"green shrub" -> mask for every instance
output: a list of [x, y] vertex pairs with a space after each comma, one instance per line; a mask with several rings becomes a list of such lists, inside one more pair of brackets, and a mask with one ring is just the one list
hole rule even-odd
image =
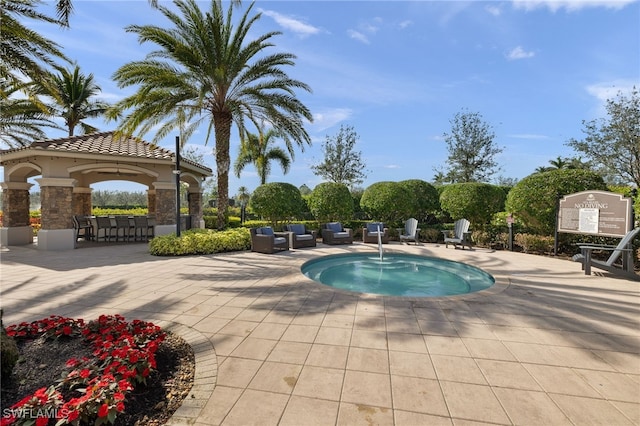
[[274, 227], [279, 221], [297, 218], [301, 216], [305, 208], [305, 204], [298, 188], [288, 183], [276, 182], [261, 185], [255, 189], [249, 202], [251, 209], [258, 215], [269, 220]]
[[505, 197], [504, 192], [500, 187], [494, 185], [483, 183], [472, 182], [468, 183], [463, 183], [451, 184], [444, 187], [440, 196], [440, 202], [442, 209], [448, 213], [453, 220], [464, 218], [468, 219], [476, 230], [482, 229], [485, 225], [489, 223], [493, 215], [504, 210]]
[[403, 220], [408, 218], [416, 212], [414, 211], [416, 204], [412, 200], [412, 195], [407, 189], [407, 185], [403, 185], [397, 182], [389, 182], [388, 181], [375, 183], [366, 188], [359, 203], [363, 210], [370, 219], [383, 221], [388, 224], [398, 224]]
[[158, 236], [152, 239], [149, 245], [150, 254], [158, 256], [172, 256], [191, 255], [208, 254], [224, 252], [239, 251], [250, 249], [251, 245], [250, 233], [247, 228], [235, 228], [223, 231], [196, 229], [182, 232], [180, 238], [173, 234]]
[[409, 197], [409, 202], [411, 205], [409, 216], [416, 218], [419, 222], [423, 223], [427, 222], [429, 217], [434, 215], [440, 210], [439, 191], [432, 185], [425, 181], [417, 179], [399, 181], [399, 185], [403, 187], [408, 191]]
[[6, 331], [2, 322], [2, 311], [0, 308], [0, 372], [3, 379], [8, 381], [8, 380], [12, 373], [15, 365], [19, 359], [20, 355], [17, 345], [13, 337], [7, 335]]
[[523, 249], [524, 253], [530, 253], [547, 254], [553, 252], [554, 244], [554, 238], [550, 236], [543, 236], [539, 235], [518, 233], [514, 237], [515, 244]]
[[354, 212], [353, 199], [347, 186], [343, 184], [331, 182], [325, 182], [317, 185], [313, 190], [308, 199], [308, 205], [311, 212], [318, 222], [324, 222], [339, 221], [343, 222], [352, 218]]
[[580, 169], [559, 169], [546, 172], [529, 175], [517, 183], [507, 196], [506, 210], [513, 213], [517, 220], [521, 219], [524, 224], [534, 232], [546, 235], [554, 234], [557, 197], [587, 190], [608, 190], [601, 176], [592, 171]]

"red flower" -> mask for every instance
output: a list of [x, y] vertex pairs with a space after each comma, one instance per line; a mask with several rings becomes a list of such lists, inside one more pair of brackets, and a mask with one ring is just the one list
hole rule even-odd
[[125, 395], [121, 392], [116, 392], [115, 394], [114, 392], [113, 399], [116, 401], [123, 401], [125, 399]]
[[72, 368], [76, 366], [79, 362], [75, 358], [71, 358], [66, 362], [66, 366], [70, 368]]
[[80, 373], [80, 377], [84, 378], [85, 379], [89, 377], [91, 373], [92, 372], [88, 369], [83, 369]]
[[124, 412], [125, 406], [123, 402], [121, 401], [116, 404], [116, 408], [118, 412]]
[[62, 330], [62, 332], [63, 334], [68, 336], [72, 334], [72, 328], [69, 326], [64, 326]]
[[0, 426], [8, 426], [14, 423], [16, 419], [14, 415], [10, 415], [9, 417], [4, 417], [0, 418]]
[[102, 418], [107, 416], [109, 412], [109, 406], [106, 404], [102, 404], [99, 409], [98, 412], [98, 417]]
[[36, 420], [35, 425], [38, 426], [47, 426], [49, 422], [49, 419], [46, 417], [37, 417]]

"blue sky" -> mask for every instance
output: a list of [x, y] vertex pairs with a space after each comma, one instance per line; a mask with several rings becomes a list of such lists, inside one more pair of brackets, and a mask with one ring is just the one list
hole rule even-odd
[[[640, 4], [636, 0], [605, 1], [573, 1], [258, 1], [253, 9], [263, 14], [253, 32], [281, 31], [272, 50], [293, 53], [298, 57], [296, 66], [287, 70], [290, 75], [310, 85], [314, 93], [299, 93], [299, 97], [311, 110], [315, 119], [307, 128], [314, 145], [297, 151], [290, 172], [285, 175], [275, 163], [268, 180], [312, 187], [323, 181], [309, 169], [323, 159], [321, 146], [327, 135], [334, 136], [342, 125], [353, 126], [360, 138], [355, 148], [362, 152], [368, 175], [363, 187], [379, 181], [397, 181], [414, 178], [432, 181], [435, 167], [443, 166], [448, 154], [442, 135], [451, 129], [450, 120], [460, 111], [478, 112], [495, 130], [495, 142], [505, 150], [497, 159], [502, 168], [500, 177], [521, 179], [557, 157], [577, 155], [564, 143], [571, 138], [583, 138], [582, 121], [604, 116], [605, 100], [640, 85]], [[146, 0], [124, 1], [75, 1], [69, 31], [49, 25], [28, 23], [30, 27], [62, 45], [67, 56], [78, 62], [84, 73], [93, 73], [102, 90], [101, 99], [112, 103], [134, 92], [134, 88], [119, 89], [110, 78], [116, 69], [130, 61], [142, 59], [155, 45], [139, 45], [135, 36], [123, 30], [129, 24], [161, 24], [166, 22], [160, 12], [151, 8]], [[230, 177], [230, 197], [242, 185], [253, 191], [260, 183], [254, 168], [249, 165], [240, 178]], [[215, 170], [212, 139], [204, 146], [205, 130], [193, 136], [187, 145], [204, 153], [206, 165]], [[141, 185], [113, 182], [93, 187], [99, 189], [145, 190]], [[235, 129], [231, 140], [233, 160], [239, 143]], [[93, 122], [102, 130], [113, 130], [116, 123]], [[174, 135], [160, 145], [174, 151]], [[62, 137], [65, 133], [51, 132], [50, 137]], [[208, 8], [209, 2], [202, 1], [201, 8]], [[251, 3], [243, 1], [243, 10]]]

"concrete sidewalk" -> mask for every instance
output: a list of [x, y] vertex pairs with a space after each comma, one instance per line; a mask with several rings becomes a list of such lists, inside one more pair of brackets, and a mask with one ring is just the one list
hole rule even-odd
[[165, 258], [150, 256], [144, 243], [76, 249], [64, 252], [39, 251], [33, 246], [1, 248], [1, 303], [6, 324], [38, 319], [53, 314], [90, 319], [106, 313], [152, 321], [180, 333], [196, 350], [196, 382], [190, 395], [173, 417], [170, 424], [225, 425], [428, 425], [507, 424], [540, 425], [640, 425], [640, 284], [604, 275], [584, 276], [577, 262], [503, 251], [446, 249], [442, 245], [385, 245], [386, 250], [435, 256], [476, 265], [497, 277], [496, 287], [474, 295], [439, 298], [409, 299], [347, 293], [316, 284], [300, 274], [300, 265], [306, 260], [329, 253], [376, 250], [372, 245], [322, 247], [269, 255], [246, 252], [218, 255]]

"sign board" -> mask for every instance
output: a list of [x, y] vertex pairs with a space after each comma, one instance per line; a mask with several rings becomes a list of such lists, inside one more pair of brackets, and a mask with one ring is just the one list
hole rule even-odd
[[626, 198], [619, 194], [603, 191], [584, 191], [564, 196], [559, 202], [558, 221], [558, 232], [599, 235], [603, 236], [622, 237], [632, 228], [632, 204], [630, 198]]

